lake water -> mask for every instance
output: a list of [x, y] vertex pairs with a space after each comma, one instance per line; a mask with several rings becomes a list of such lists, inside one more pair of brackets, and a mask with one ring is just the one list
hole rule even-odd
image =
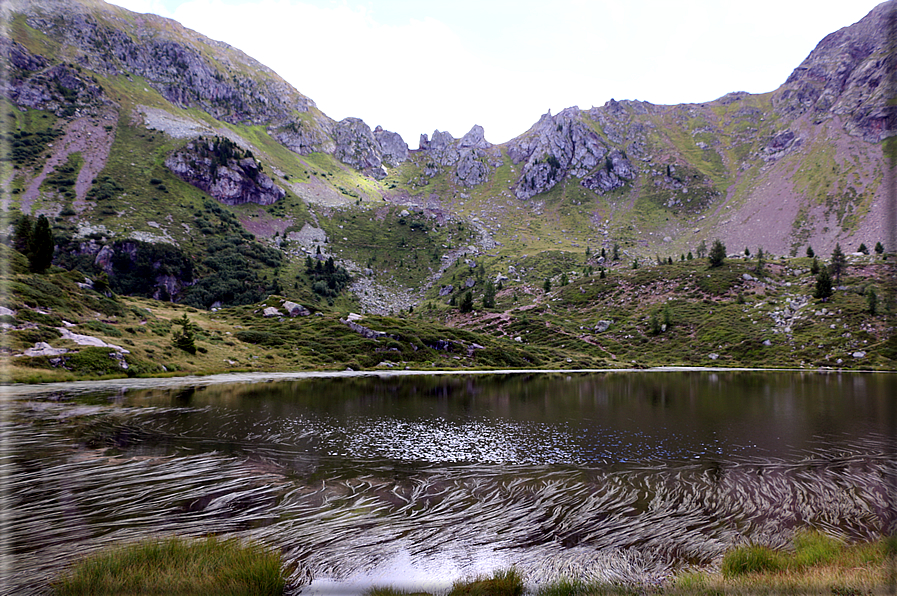
[[323, 378], [241, 377], [120, 381], [6, 388], [2, 441], [2, 580], [9, 593], [39, 593], [62, 564], [110, 543], [151, 536], [220, 534], [254, 539], [281, 550], [295, 592], [306, 594], [359, 593], [372, 585], [437, 590], [460, 578], [515, 565], [530, 586], [562, 577], [621, 582], [659, 582], [683, 565], [712, 566], [726, 549], [748, 540], [784, 547], [797, 529], [813, 527], [850, 540], [873, 538], [897, 528], [897, 375], [735, 371], [651, 371], [562, 374], [332, 376]]

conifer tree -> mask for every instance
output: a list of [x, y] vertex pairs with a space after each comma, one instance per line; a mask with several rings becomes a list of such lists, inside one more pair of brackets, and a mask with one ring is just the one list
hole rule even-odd
[[464, 295], [461, 302], [460, 307], [459, 305], [460, 312], [465, 313], [471, 312], [473, 309], [473, 299], [472, 292], [468, 290]]
[[840, 285], [840, 278], [846, 267], [846, 258], [841, 248], [839, 243], [836, 243], [835, 249], [832, 251], [831, 274], [834, 278], [836, 283]]
[[32, 272], [39, 273], [45, 272], [51, 266], [55, 245], [49, 222], [45, 215], [40, 215], [34, 228], [30, 244], [30, 248], [28, 256], [29, 262], [29, 268]]
[[833, 295], [832, 278], [828, 267], [821, 267], [819, 273], [816, 278], [814, 297], [823, 301], [825, 301]]
[[493, 308], [495, 305], [495, 298], [496, 290], [494, 285], [491, 280], [487, 280], [484, 290], [483, 301], [483, 308]]
[[709, 256], [709, 261], [710, 267], [718, 267], [722, 265], [725, 259], [726, 251], [724, 244], [718, 239], [716, 239], [713, 244]]

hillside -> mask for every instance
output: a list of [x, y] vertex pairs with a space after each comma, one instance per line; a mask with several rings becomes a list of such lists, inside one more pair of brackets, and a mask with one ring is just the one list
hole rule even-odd
[[[551, 342], [599, 320], [622, 320], [613, 296], [639, 300], [631, 323], [652, 315], [646, 308], [663, 295], [690, 305], [680, 315], [692, 331], [649, 358], [650, 363], [702, 363], [711, 343], [691, 345], [717, 297], [679, 295], [696, 287], [700, 267], [684, 258], [720, 238], [733, 254], [763, 250], [782, 271], [804, 270], [808, 247], [827, 257], [838, 242], [849, 253], [880, 242], [890, 254], [896, 242], [885, 151], [893, 139], [895, 109], [888, 94], [896, 57], [887, 51], [887, 18], [897, 0], [881, 4], [860, 22], [827, 36], [777, 91], [766, 94], [731, 93], [711, 103], [668, 106], [612, 99], [602, 106], [543, 115], [530, 129], [504, 145], [492, 145], [477, 125], [459, 140], [441, 131], [422, 136], [415, 151], [398, 135], [352, 117], [336, 122], [275, 73], [230, 45], [209, 39], [160, 16], [136, 14], [97, 0], [16, 0], [0, 6], [7, 27], [0, 41], [6, 69], [0, 90], [3, 155], [1, 176], [8, 242], [21, 214], [50, 218], [56, 246], [53, 264], [88, 282], [108, 283], [110, 295], [143, 297], [196, 313], [259, 305], [278, 296], [322, 313], [332, 323], [352, 311], [376, 315], [406, 313], [443, 321], [446, 330], [470, 327], [481, 333], [468, 341], [485, 345], [483, 337], [520, 336], [533, 317], [559, 334], [534, 342], [552, 352], [520, 357], [538, 367], [574, 362], [592, 367], [625, 360], [644, 349], [630, 332], [597, 349], [587, 341], [569, 353]], [[793, 348], [730, 357], [732, 364], [843, 365], [846, 345], [797, 354]], [[888, 296], [889, 262], [867, 257], [868, 280], [840, 289], [836, 296], [871, 287]], [[13, 290], [4, 300], [21, 332], [20, 310], [47, 306], [25, 300], [22, 287], [41, 282], [12, 271]], [[457, 308], [468, 291], [479, 301], [490, 285], [500, 287], [492, 315], [458, 315]], [[547, 277], [558, 282], [576, 280], [554, 296], [572, 305], [567, 323], [537, 297]], [[604, 291], [594, 289], [602, 269], [635, 285]], [[352, 366], [350, 357], [328, 361], [301, 360], [304, 366]], [[877, 346], [889, 333], [883, 322], [865, 341]], [[673, 262], [649, 281], [644, 263]], [[813, 294], [805, 273], [791, 301]], [[753, 334], [718, 345], [753, 345]], [[732, 275], [749, 271], [731, 258]], [[636, 273], [627, 272], [636, 260], [644, 266]]]

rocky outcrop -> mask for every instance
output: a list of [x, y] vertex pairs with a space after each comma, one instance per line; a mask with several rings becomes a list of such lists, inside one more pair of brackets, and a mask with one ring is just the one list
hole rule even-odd
[[102, 89], [93, 79], [83, 75], [79, 69], [67, 64], [50, 65], [44, 57], [32, 54], [22, 45], [11, 40], [0, 37], [0, 53], [12, 68], [7, 71], [8, 76], [0, 77], [0, 94], [19, 106], [27, 108], [50, 111], [61, 117], [81, 115], [96, 115], [98, 106], [110, 104]]
[[375, 139], [379, 147], [382, 163], [390, 167], [396, 167], [408, 159], [408, 147], [400, 135], [397, 133], [385, 130], [381, 126], [377, 126], [373, 133]]
[[174, 152], [165, 160], [166, 167], [186, 182], [204, 191], [220, 202], [230, 205], [253, 203], [261, 205], [270, 205], [284, 197], [286, 192], [262, 172], [262, 168], [250, 152], [245, 152], [226, 138], [205, 139], [200, 138], [190, 142], [182, 149]]
[[897, 54], [889, 50], [888, 34], [894, 26], [891, 20], [897, 10], [894, 1], [880, 4], [858, 23], [826, 36], [774, 94], [773, 105], [778, 113], [788, 118], [795, 118], [809, 112], [816, 122], [836, 114], [845, 118], [845, 128], [850, 134], [863, 137], [866, 141], [877, 142], [897, 131], [897, 106], [887, 106], [892, 91], [888, 80], [897, 69]]
[[579, 109], [573, 106], [554, 116], [549, 112], [541, 117], [539, 121], [527, 134], [512, 141], [507, 150], [514, 164], [524, 163], [515, 193], [518, 199], [524, 200], [549, 190], [568, 174], [582, 178], [603, 162], [607, 149], [596, 132], [582, 122]]
[[382, 163], [380, 148], [370, 128], [361, 120], [357, 118], [346, 118], [338, 123], [334, 129], [334, 138], [336, 146], [333, 154], [342, 162], [377, 179], [383, 179], [387, 174], [386, 170]]
[[235, 48], [188, 30], [176, 22], [152, 14], [131, 14], [131, 23], [120, 17], [119, 9], [99, 3], [84, 3], [65, 0], [43, 0], [39, 3], [13, 2], [26, 16], [26, 24], [65, 45], [68, 54], [80, 65], [105, 76], [134, 75], [142, 77], [166, 99], [175, 105], [202, 109], [216, 118], [230, 123], [263, 124], [276, 119], [288, 119], [294, 111], [307, 112], [314, 103], [299, 93], [275, 73]]
[[491, 170], [500, 166], [502, 162], [501, 151], [485, 140], [483, 127], [475, 124], [471, 130], [460, 139], [456, 139], [448, 132], [435, 130], [431, 139], [425, 133], [420, 136], [419, 150], [425, 159], [424, 176], [431, 178], [445, 170], [450, 170], [453, 182], [469, 188], [483, 183], [488, 179]]
[[336, 147], [334, 140], [330, 135], [333, 127], [326, 121], [317, 123], [313, 125], [300, 121], [290, 120], [282, 123], [269, 125], [266, 130], [270, 136], [289, 149], [297, 154], [304, 155], [315, 152], [333, 153]]
[[398, 166], [408, 158], [408, 147], [399, 134], [385, 130], [379, 126], [373, 131], [359, 118], [346, 118], [335, 125], [333, 129], [334, 148], [333, 155], [348, 165], [377, 179], [383, 179], [387, 174], [386, 165], [393, 167]]

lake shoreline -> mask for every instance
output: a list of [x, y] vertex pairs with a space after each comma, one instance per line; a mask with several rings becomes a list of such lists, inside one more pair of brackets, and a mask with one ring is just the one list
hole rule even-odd
[[212, 373], [204, 375], [145, 377], [124, 377], [38, 383], [12, 383], [0, 385], [0, 393], [6, 397], [38, 396], [61, 391], [73, 392], [113, 389], [131, 390], [136, 389], [170, 389], [187, 386], [206, 386], [230, 383], [256, 383], [310, 379], [347, 378], [385, 378], [407, 376], [439, 376], [534, 375], [578, 375], [587, 374], [697, 372], [719, 373], [742, 372], [831, 374], [895, 374], [897, 371], [878, 370], [734, 367], [661, 366], [642, 368], [547, 369], [493, 369], [459, 370], [450, 369], [436, 370], [370, 370], [263, 372]]

